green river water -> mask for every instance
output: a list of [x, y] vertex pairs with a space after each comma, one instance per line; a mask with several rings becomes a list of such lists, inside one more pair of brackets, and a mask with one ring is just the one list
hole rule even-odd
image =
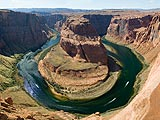
[[17, 65], [20, 74], [24, 79], [24, 87], [27, 92], [39, 103], [44, 106], [52, 109], [68, 111], [70, 112], [88, 114], [96, 112], [103, 112], [125, 105], [129, 100], [134, 92], [133, 86], [136, 79], [137, 74], [143, 69], [143, 65], [137, 57], [129, 48], [116, 44], [110, 42], [104, 39], [102, 40], [103, 44], [108, 46], [112, 48], [114, 50], [112, 51], [108, 51], [105, 53], [114, 58], [121, 63], [122, 67], [122, 71], [116, 83], [112, 89], [107, 93], [106, 93], [100, 97], [97, 98], [89, 101], [62, 101], [57, 99], [53, 96], [44, 79], [43, 79], [38, 71], [38, 69], [36, 61], [34, 60], [34, 56], [39, 52], [49, 47], [56, 45], [59, 41], [59, 37], [58, 36], [55, 40], [53, 39], [48, 42], [40, 49], [39, 49], [35, 52], [30, 52], [23, 57], [23, 58]]

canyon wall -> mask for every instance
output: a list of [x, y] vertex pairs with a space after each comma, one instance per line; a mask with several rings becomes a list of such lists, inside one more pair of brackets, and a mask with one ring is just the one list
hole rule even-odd
[[39, 16], [39, 17], [41, 21], [41, 23], [49, 25], [47, 26], [51, 28], [53, 29], [53, 28], [57, 30], [58, 31], [60, 31], [63, 24], [66, 20], [67, 19], [67, 15], [59, 14], [52, 14], [54, 15], [49, 15]]
[[83, 15], [83, 17], [88, 19], [89, 21], [94, 27], [99, 35], [102, 36], [106, 34], [107, 30], [108, 26], [109, 27], [111, 20], [113, 16], [112, 15], [108, 15], [94, 14], [89, 14], [87, 15]]
[[107, 31], [107, 35], [114, 37], [118, 37], [122, 40], [126, 41], [130, 43], [135, 43], [133, 44], [140, 45], [142, 43], [148, 42], [152, 42], [155, 47], [158, 42], [159, 44], [160, 34], [159, 35], [160, 27], [160, 14], [155, 14], [153, 15], [148, 15], [133, 17], [133, 18], [128, 16], [128, 17], [119, 16], [115, 16], [112, 20]]
[[24, 13], [15, 12], [7, 10], [1, 10], [0, 13], [0, 54], [9, 55], [17, 53], [23, 53], [29, 50], [35, 50], [45, 43], [49, 38], [51, 34], [51, 32], [44, 24], [40, 24], [39, 19], [36, 15]]
[[[143, 15], [139, 15], [132, 17], [130, 15], [126, 16], [114, 16], [108, 29], [107, 33], [107, 37], [112, 37], [114, 42], [115, 41], [121, 43], [126, 43], [133, 49], [134, 49], [142, 55], [152, 68], [149, 74], [147, 79], [144, 84], [143, 87], [136, 96], [125, 108], [121, 110], [118, 114], [111, 118], [111, 120], [117, 120], [121, 119], [126, 120], [150, 120], [159, 119], [160, 117], [159, 107], [158, 100], [160, 99], [159, 96], [160, 83], [159, 79], [160, 67], [160, 20], [160, 14], [156, 13], [157, 14]], [[143, 72], [144, 74], [147, 71], [148, 74], [150, 67]], [[143, 80], [145, 80], [147, 76], [143, 76]]]
[[[113, 16], [111, 15], [94, 14], [83, 14], [85, 15], [80, 15], [80, 16], [85, 18], [89, 20], [89, 21], [93, 26], [96, 30], [99, 35], [102, 36], [106, 34], [107, 30], [108, 27], [110, 23]], [[63, 24], [70, 15], [64, 14], [53, 14], [49, 15], [45, 15], [41, 16], [41, 15], [39, 16], [41, 20], [41, 21], [43, 24], [47, 24], [50, 28], [54, 28], [58, 31], [60, 31]], [[77, 16], [79, 16], [78, 14]]]
[[149, 63], [154, 61], [154, 60], [157, 56], [157, 55], [160, 51], [159, 46], [160, 48], [160, 14], [156, 13], [155, 14], [145, 15], [143, 15], [143, 14], [139, 16], [139, 15], [132, 17], [129, 16], [131, 15], [125, 16], [114, 16], [114, 17], [111, 22], [111, 23], [108, 28], [107, 35], [107, 36], [112, 37], [115, 41], [117, 38], [118, 42], [120, 42], [130, 44], [133, 49], [136, 49], [136, 51], [143, 55], [143, 56]]
[[107, 34], [114, 37], [119, 37], [119, 38], [127, 41], [128, 39], [128, 42], [133, 42], [136, 38], [137, 36], [136, 35], [138, 31], [137, 31], [140, 27], [142, 32], [146, 27], [148, 27], [152, 18], [151, 14], [146, 16], [138, 17], [133, 17], [133, 18], [128, 16], [128, 17], [119, 16], [115, 16], [112, 20], [107, 31]]

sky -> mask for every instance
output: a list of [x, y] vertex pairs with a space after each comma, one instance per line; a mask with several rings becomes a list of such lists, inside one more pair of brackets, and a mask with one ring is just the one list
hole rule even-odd
[[122, 9], [129, 8], [133, 9], [136, 8], [141, 9], [145, 9], [160, 8], [160, 0], [0, 0], [0, 9], [11, 8], [65, 8], [82, 9]]

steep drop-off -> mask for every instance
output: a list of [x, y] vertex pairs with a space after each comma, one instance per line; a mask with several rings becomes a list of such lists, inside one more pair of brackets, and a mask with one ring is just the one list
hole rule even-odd
[[53, 29], [57, 29], [55, 30], [60, 31], [63, 24], [66, 20], [68, 16], [63, 14], [53, 14], [49, 15], [43, 15], [45, 16], [39, 15], [39, 16], [41, 23], [49, 25], [47, 26]]
[[0, 13], [0, 54], [9, 55], [17, 53], [23, 53], [29, 50], [35, 50], [38, 48], [47, 41], [51, 34], [51, 31], [44, 25], [46, 24], [40, 24], [39, 19], [36, 15], [24, 13], [15, 12], [7, 10], [1, 10]]
[[96, 30], [99, 35], [102, 36], [106, 34], [107, 32], [107, 28], [109, 27], [111, 20], [113, 16], [111, 15], [96, 14], [89, 14], [87, 15], [83, 15], [83, 17], [88, 19], [90, 23], [91, 23]]
[[134, 16], [133, 18], [129, 16], [124, 16], [126, 17], [121, 16], [117, 16], [113, 18], [107, 32], [107, 36], [111, 37], [114, 39], [118, 39], [119, 42], [130, 44], [132, 48], [137, 50], [142, 56], [143, 55], [147, 62], [153, 62], [160, 50], [159, 48], [160, 46], [160, 14], [156, 13], [158, 14], [142, 15], [136, 17]]
[[147, 26], [148, 26], [151, 21], [152, 17], [151, 15], [146, 15], [148, 16], [144, 16], [132, 17], [134, 18], [127, 16], [129, 17], [118, 16], [114, 16], [114, 17], [111, 22], [107, 31], [107, 34], [114, 37], [118, 37], [123, 40], [125, 40], [129, 42], [134, 42], [134, 40], [135, 40], [137, 36], [136, 35], [138, 31], [135, 31], [140, 28], [142, 32]]

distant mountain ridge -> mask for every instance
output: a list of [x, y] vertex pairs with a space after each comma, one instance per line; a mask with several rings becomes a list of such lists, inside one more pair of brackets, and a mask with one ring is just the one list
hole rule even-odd
[[77, 13], [86, 12], [84, 13], [89, 12], [93, 12], [100, 11], [98, 12], [103, 11], [153, 11], [157, 12], [155, 11], [160, 11], [160, 8], [148, 9], [139, 9], [141, 8], [137, 9], [139, 8], [135, 9], [80, 9], [64, 8], [11, 8], [10, 10], [16, 11], [18, 12], [22, 12], [35, 13], [33, 12], [38, 13], [36, 12], [45, 13]]
[[96, 10], [92, 10], [78, 9], [63, 8], [15, 8], [11, 9], [11, 10], [19, 12], [23, 12], [34, 13], [40, 12], [41, 13], [70, 13], [81, 12], [85, 12], [98, 11]]

